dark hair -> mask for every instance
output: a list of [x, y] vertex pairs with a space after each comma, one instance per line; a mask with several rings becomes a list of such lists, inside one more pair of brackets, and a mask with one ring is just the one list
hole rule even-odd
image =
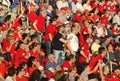
[[14, 67], [10, 67], [8, 70], [8, 76], [14, 76], [16, 73], [16, 69]]
[[40, 81], [49, 81], [48, 78], [41, 78]]
[[23, 67], [28, 63], [24, 62], [21, 62], [19, 65], [19, 67]]
[[104, 47], [100, 47], [98, 51], [99, 54], [103, 53], [104, 50], [105, 52], [105, 48]]
[[37, 39], [37, 35], [33, 34], [32, 36], [31, 34], [31, 40], [35, 39], [36, 37]]
[[57, 81], [67, 81], [69, 78], [69, 74], [63, 74], [59, 80]]
[[26, 37], [28, 37], [28, 34], [27, 33], [23, 33], [22, 36], [23, 41]]
[[75, 56], [74, 55], [70, 54], [67, 59], [70, 60], [74, 58]]
[[30, 49], [32, 49], [38, 45], [40, 44], [35, 42], [31, 44], [33, 45], [30, 46]]
[[55, 16], [50, 19], [50, 23], [52, 23], [52, 22], [57, 20], [58, 18], [57, 14], [56, 16]]
[[57, 27], [58, 29], [59, 32], [61, 28], [65, 26], [64, 25], [60, 25]]
[[[41, 73], [39, 69], [37, 69], [33, 71], [29, 79], [29, 81], [40, 81], [40, 77]], [[41, 81], [42, 81], [42, 80], [41, 79]]]
[[88, 63], [84, 63], [82, 67], [83, 72], [87, 67], [89, 64]]
[[4, 21], [6, 22], [10, 20], [11, 19], [11, 15], [7, 15], [9, 16], [5, 17]]
[[85, 34], [84, 37], [85, 42], [89, 37], [89, 34]]
[[19, 41], [17, 45], [16, 50], [18, 50], [22, 44], [26, 44], [22, 41]]
[[17, 73], [18, 75], [20, 71], [21, 72], [23, 68], [24, 67], [17, 67], [16, 71], [17, 69]]
[[34, 56], [30, 56], [32, 57], [29, 57], [28, 62], [28, 67], [32, 67], [33, 63], [32, 63], [36, 58]]

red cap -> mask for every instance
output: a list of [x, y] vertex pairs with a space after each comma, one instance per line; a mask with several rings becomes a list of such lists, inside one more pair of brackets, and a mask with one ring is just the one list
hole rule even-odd
[[65, 10], [68, 10], [70, 8], [66, 6], [65, 8], [64, 6]]
[[44, 4], [40, 4], [39, 7], [41, 8], [45, 8], [45, 5]]
[[57, 21], [56, 23], [56, 27], [62, 25], [62, 22], [61, 21]]
[[59, 10], [67, 10], [65, 9], [67, 8], [63, 7]]
[[81, 13], [81, 11], [79, 10], [77, 10], [76, 13]]
[[85, 8], [84, 13], [88, 13], [89, 11], [90, 10], [86, 9]]
[[33, 6], [34, 8], [35, 4], [31, 3], [30, 3], [31, 8]]

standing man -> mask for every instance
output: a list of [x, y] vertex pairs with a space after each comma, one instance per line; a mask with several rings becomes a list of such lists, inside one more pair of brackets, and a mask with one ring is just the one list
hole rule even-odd
[[68, 42], [67, 46], [71, 53], [72, 54], [76, 56], [76, 51], [77, 53], [79, 46], [79, 45], [78, 41], [79, 43], [77, 35], [78, 33], [78, 28], [73, 25], [71, 31], [72, 32], [68, 35], [67, 39], [73, 38]]

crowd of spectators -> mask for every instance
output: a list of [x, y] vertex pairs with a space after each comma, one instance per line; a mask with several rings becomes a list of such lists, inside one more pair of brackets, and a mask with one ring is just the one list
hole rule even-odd
[[120, 0], [0, 0], [0, 81], [120, 81]]

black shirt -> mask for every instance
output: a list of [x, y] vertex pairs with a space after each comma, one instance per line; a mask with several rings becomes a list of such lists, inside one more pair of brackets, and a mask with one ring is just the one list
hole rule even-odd
[[53, 40], [53, 49], [58, 50], [63, 50], [63, 44], [60, 40], [59, 42], [59, 39], [62, 38], [62, 34], [58, 32], [57, 32]]

